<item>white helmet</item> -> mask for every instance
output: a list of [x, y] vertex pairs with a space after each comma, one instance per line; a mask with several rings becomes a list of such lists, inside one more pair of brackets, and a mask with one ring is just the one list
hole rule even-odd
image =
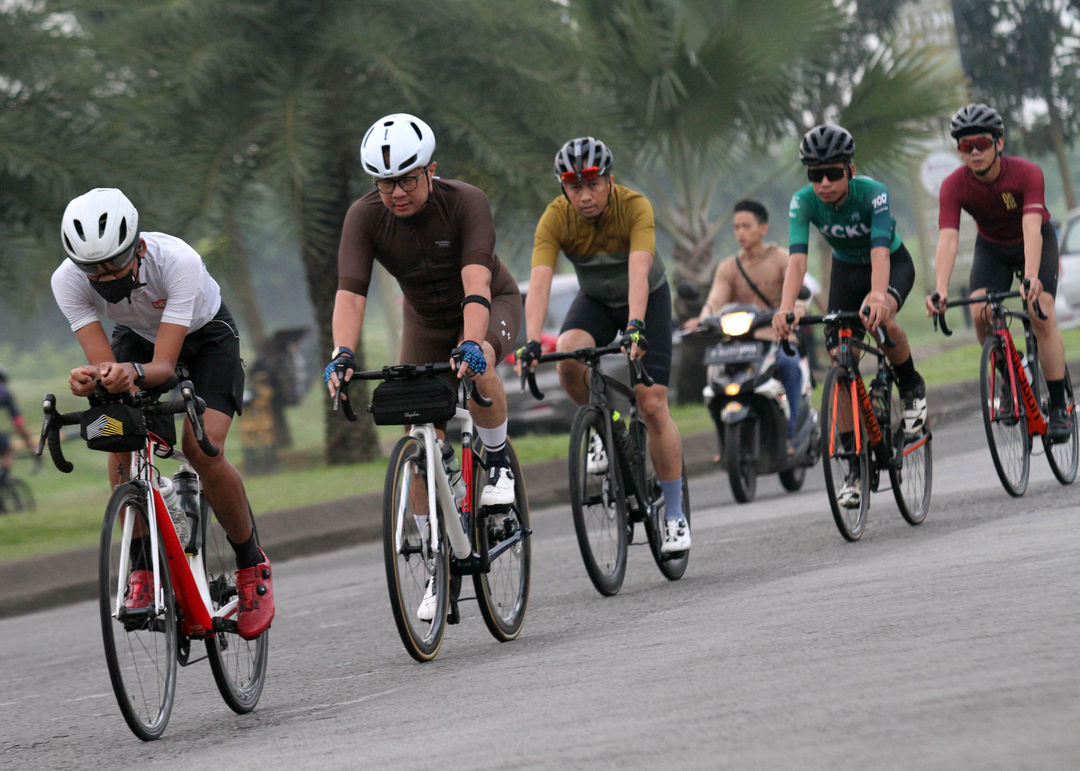
[[397, 177], [415, 169], [425, 167], [430, 163], [436, 146], [434, 134], [426, 123], [415, 116], [405, 113], [399, 113], [386, 116], [373, 123], [364, 136], [361, 145], [361, 158], [365, 171], [377, 179]]
[[138, 213], [132, 202], [117, 188], [96, 188], [72, 200], [66, 207], [62, 220], [61, 237], [64, 248], [69, 258], [84, 271], [96, 275], [101, 267], [110, 271], [120, 270], [129, 263], [137, 251], [138, 237]]

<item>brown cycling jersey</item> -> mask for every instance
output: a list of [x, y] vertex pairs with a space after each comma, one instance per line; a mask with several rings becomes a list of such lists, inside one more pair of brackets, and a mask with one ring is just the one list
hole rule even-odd
[[1050, 218], [1045, 205], [1043, 172], [1036, 164], [1016, 156], [1000, 156], [1000, 172], [991, 184], [982, 183], [968, 167], [961, 166], [946, 177], [941, 187], [939, 197], [939, 229], [959, 229], [961, 207], [975, 219], [978, 234], [987, 240], [996, 244], [1009, 246], [1023, 243], [1022, 216], [1028, 213], [1040, 214], [1044, 225]]
[[461, 302], [464, 296], [461, 267], [475, 264], [489, 268], [492, 274], [490, 290], [492, 297], [509, 292], [517, 293], [516, 283], [509, 271], [494, 254], [495, 230], [487, 196], [475, 186], [460, 181], [433, 178], [431, 194], [426, 205], [415, 215], [405, 218], [396, 217], [382, 202], [378, 192], [373, 191], [353, 203], [346, 214], [338, 253], [339, 289], [367, 296], [373, 264], [377, 259], [398, 282], [407, 303], [421, 319], [432, 324], [462, 324]]

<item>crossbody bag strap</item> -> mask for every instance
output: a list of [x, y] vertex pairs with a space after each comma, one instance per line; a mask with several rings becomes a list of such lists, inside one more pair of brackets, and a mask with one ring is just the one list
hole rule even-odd
[[775, 306], [769, 301], [754, 282], [752, 281], [742, 265], [737, 254], [735, 257], [735, 262], [741, 274], [751, 289], [763, 302], [769, 310], [776, 310]]

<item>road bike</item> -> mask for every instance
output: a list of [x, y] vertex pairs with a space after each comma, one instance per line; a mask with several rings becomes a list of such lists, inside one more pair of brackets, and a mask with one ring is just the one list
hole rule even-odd
[[[235, 555], [207, 502], [194, 471], [182, 466], [191, 495], [184, 507], [190, 519], [186, 543], [181, 543], [173, 517], [185, 518], [185, 512], [171, 513], [161, 493], [161, 477], [154, 460], [172, 455], [172, 446], [152, 430], [138, 431], [138, 421], [128, 422], [133, 415], [140, 415], [148, 426], [152, 417], [187, 414], [203, 452], [214, 457], [219, 451], [205, 434], [201, 417], [205, 407], [182, 368], [179, 376], [160, 387], [130, 394], [108, 394], [101, 388], [90, 398], [91, 410], [69, 413], [57, 413], [55, 395], [44, 396], [44, 421], [38, 455], [47, 443], [54, 465], [66, 474], [74, 467], [62, 454], [60, 432], [62, 426], [86, 424], [88, 413], [99, 432], [120, 437], [134, 425], [139, 449], [133, 450], [126, 481], [116, 487], [108, 503], [102, 527], [99, 556], [99, 604], [103, 642], [112, 687], [125, 721], [138, 738], [151, 741], [163, 735], [174, 703], [177, 665], [186, 666], [207, 657], [221, 696], [230, 708], [241, 715], [255, 709], [264, 687], [268, 657], [268, 631], [249, 641], [237, 634], [238, 597], [234, 573]], [[130, 600], [129, 579], [136, 570], [152, 576], [150, 598], [144, 607]], [[179, 382], [180, 399], [164, 402], [159, 400]], [[192, 641], [203, 640], [206, 656], [193, 658]]]
[[13, 469], [9, 469], [7, 474], [0, 475], [0, 514], [12, 513], [36, 511], [36, 504], [30, 485], [24, 480], [14, 476]]
[[[846, 540], [856, 542], [864, 532], [870, 505], [870, 493], [889, 489], [881, 486], [882, 479], [887, 476], [900, 513], [909, 524], [918, 525], [924, 521], [930, 506], [932, 482], [932, 435], [925, 424], [915, 436], [906, 436], [896, 375], [883, 350], [894, 344], [882, 326], [877, 329], [877, 344], [866, 343], [853, 330], [856, 326], [861, 330], [861, 313], [854, 311], [837, 311], [817, 316], [802, 316], [798, 325], [829, 324], [838, 326], [838, 347], [835, 364], [827, 374], [823, 385], [821, 415], [821, 454], [828, 498], [836, 526]], [[876, 373], [868, 390], [859, 371], [860, 353], [876, 357]], [[839, 500], [841, 489], [848, 483], [858, 484], [859, 500], [856, 506], [843, 506]], [[788, 324], [794, 323], [794, 314], [788, 314]]]
[[[1078, 459], [1078, 430], [1073, 389], [1067, 367], [1065, 374], [1067, 410], [1072, 426], [1066, 442], [1052, 443], [1048, 434], [1049, 394], [1029, 313], [1004, 308], [1004, 300], [1022, 296], [1019, 291], [1004, 292], [988, 290], [984, 295], [946, 302], [946, 308], [986, 302], [991, 322], [991, 332], [983, 344], [980, 363], [980, 399], [984, 426], [995, 470], [1005, 490], [1014, 497], [1022, 496], [1028, 487], [1031, 455], [1035, 439], [1039, 435], [1052, 472], [1061, 484], [1070, 484], [1076, 479]], [[1009, 326], [1011, 321], [1018, 321], [1023, 325], [1026, 353], [1022, 356], [1014, 342]], [[942, 313], [934, 316], [935, 329], [940, 323], [941, 331], [947, 336], [952, 334]], [[1046, 318], [1036, 301], [1031, 309], [1042, 318]]]
[[[472, 576], [476, 599], [488, 630], [498, 641], [511, 641], [521, 633], [527, 612], [531, 574], [531, 531], [526, 487], [517, 456], [509, 440], [505, 448], [515, 482], [512, 504], [479, 507], [480, 494], [488, 480], [486, 453], [474, 435], [474, 421], [467, 407], [470, 399], [485, 407], [491, 404], [465, 376], [456, 389], [442, 375], [456, 370], [447, 361], [420, 365], [399, 365], [354, 373], [352, 379], [385, 381], [373, 392], [370, 408], [378, 425], [409, 425], [408, 433], [391, 450], [385, 481], [383, 504], [383, 550], [390, 602], [401, 641], [411, 657], [421, 662], [431, 661], [440, 649], [446, 626], [460, 621], [459, 606], [459, 598], [462, 576]], [[461, 430], [460, 467], [449, 444], [440, 437], [436, 425], [448, 421]], [[428, 619], [422, 618], [419, 609], [432, 582], [436, 604]], [[348, 420], [357, 420], [343, 385], [333, 407], [342, 407]]]
[[[661, 573], [670, 580], [678, 580], [686, 571], [690, 551], [663, 554], [661, 550], [664, 538], [665, 502], [648, 450], [648, 437], [645, 423], [639, 414], [633, 388], [603, 372], [600, 365], [604, 356], [624, 352], [619, 344], [612, 345], [545, 354], [537, 358], [538, 363], [574, 359], [585, 364], [589, 372], [590, 404], [579, 407], [572, 420], [569, 449], [569, 475], [571, 510], [580, 551], [588, 574], [595, 588], [604, 596], [612, 596], [620, 590], [625, 576], [629, 546], [633, 541], [635, 523], [643, 523], [650, 550]], [[630, 363], [636, 381], [650, 386], [653, 382], [639, 360], [632, 359]], [[683, 514], [689, 526], [691, 515], [685, 463], [682, 472]], [[615, 460], [599, 471], [589, 469], [589, 455]], [[536, 384], [534, 371], [524, 376], [534, 397], [539, 400], [545, 397]], [[627, 402], [628, 421], [613, 407], [616, 399]]]

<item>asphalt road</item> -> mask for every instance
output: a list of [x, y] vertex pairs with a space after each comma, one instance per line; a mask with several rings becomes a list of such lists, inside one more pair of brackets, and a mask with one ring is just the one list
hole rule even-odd
[[857, 545], [842, 541], [829, 515], [820, 468], [814, 468], [802, 493], [784, 493], [775, 478], [762, 479], [755, 504], [734, 505], [723, 474], [693, 479], [694, 545], [687, 576], [672, 584], [658, 573], [645, 546], [633, 547], [624, 588], [616, 598], [600, 598], [584, 574], [566, 506], [535, 510], [531, 607], [521, 639], [500, 645], [489, 636], [473, 603], [464, 603], [463, 623], [450, 628], [436, 661], [417, 665], [401, 648], [388, 607], [380, 546], [374, 543], [282, 563], [276, 570], [277, 621], [273, 624], [269, 681], [256, 713], [236, 717], [220, 700], [205, 661], [181, 670], [172, 720], [163, 740], [146, 745], [131, 736], [114, 703], [101, 651], [96, 602], [0, 620], [0, 766], [14, 768], [341, 768], [345, 767], [594, 768], [1075, 768], [1080, 757], [1080, 533], [1076, 487], [1061, 488], [1040, 456], [1033, 459], [1031, 488], [1022, 500], [1007, 497], [994, 475], [979, 420], [974, 416], [936, 431], [933, 506], [925, 524], [914, 529], [902, 521], [889, 492], [874, 496], [867, 532]]

